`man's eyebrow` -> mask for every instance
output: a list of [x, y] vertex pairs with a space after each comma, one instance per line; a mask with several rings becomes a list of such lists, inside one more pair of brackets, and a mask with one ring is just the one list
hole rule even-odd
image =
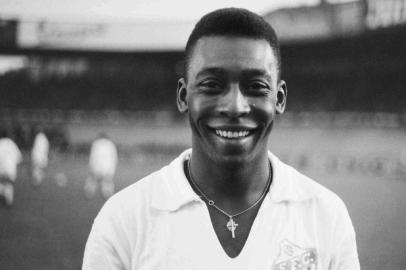
[[[272, 80], [272, 76], [265, 70], [263, 69], [251, 68], [242, 71], [242, 75], [245, 77], [261, 76], [264, 77], [268, 80]], [[207, 75], [217, 75], [219, 76], [224, 75], [228, 72], [223, 68], [217, 67], [208, 67], [203, 69], [196, 74], [196, 77]]]
[[268, 81], [272, 80], [272, 76], [266, 70], [262, 69], [256, 69], [252, 68], [254, 69], [248, 69], [243, 71], [243, 76], [248, 77], [258, 76], [265, 77], [265, 79], [270, 80]]
[[217, 67], [208, 67], [203, 69], [196, 74], [196, 77], [207, 75], [212, 75], [210, 74], [219, 75], [224, 75], [226, 73], [225, 69]]

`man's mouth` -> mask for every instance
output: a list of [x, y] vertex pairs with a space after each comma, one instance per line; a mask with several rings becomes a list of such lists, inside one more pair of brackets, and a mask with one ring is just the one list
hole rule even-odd
[[232, 131], [228, 130], [214, 129], [214, 130], [216, 134], [217, 135], [223, 138], [231, 139], [235, 139], [244, 138], [248, 136], [253, 132], [249, 130], [246, 130]]

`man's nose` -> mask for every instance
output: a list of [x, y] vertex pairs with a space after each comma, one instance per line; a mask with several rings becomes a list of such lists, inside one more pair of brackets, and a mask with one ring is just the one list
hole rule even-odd
[[227, 92], [223, 97], [221, 105], [220, 110], [221, 113], [228, 116], [229, 117], [239, 117], [248, 114], [250, 110], [250, 107], [247, 98], [241, 91], [240, 87], [238, 85], [234, 85], [230, 87], [230, 88]]

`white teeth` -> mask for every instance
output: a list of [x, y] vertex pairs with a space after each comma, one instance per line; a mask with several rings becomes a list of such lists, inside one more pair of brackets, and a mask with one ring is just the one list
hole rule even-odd
[[247, 130], [243, 131], [231, 131], [219, 130], [215, 130], [215, 133], [220, 136], [222, 137], [229, 138], [239, 138], [248, 136], [250, 133], [251, 132]]

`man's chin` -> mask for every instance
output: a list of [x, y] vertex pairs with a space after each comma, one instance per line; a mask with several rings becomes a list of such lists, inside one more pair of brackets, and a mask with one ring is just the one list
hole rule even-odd
[[241, 167], [242, 165], [247, 164], [251, 160], [250, 156], [247, 152], [241, 151], [235, 151], [231, 152], [227, 152], [217, 153], [215, 155], [215, 159], [216, 163], [217, 163], [224, 167], [231, 168]]

